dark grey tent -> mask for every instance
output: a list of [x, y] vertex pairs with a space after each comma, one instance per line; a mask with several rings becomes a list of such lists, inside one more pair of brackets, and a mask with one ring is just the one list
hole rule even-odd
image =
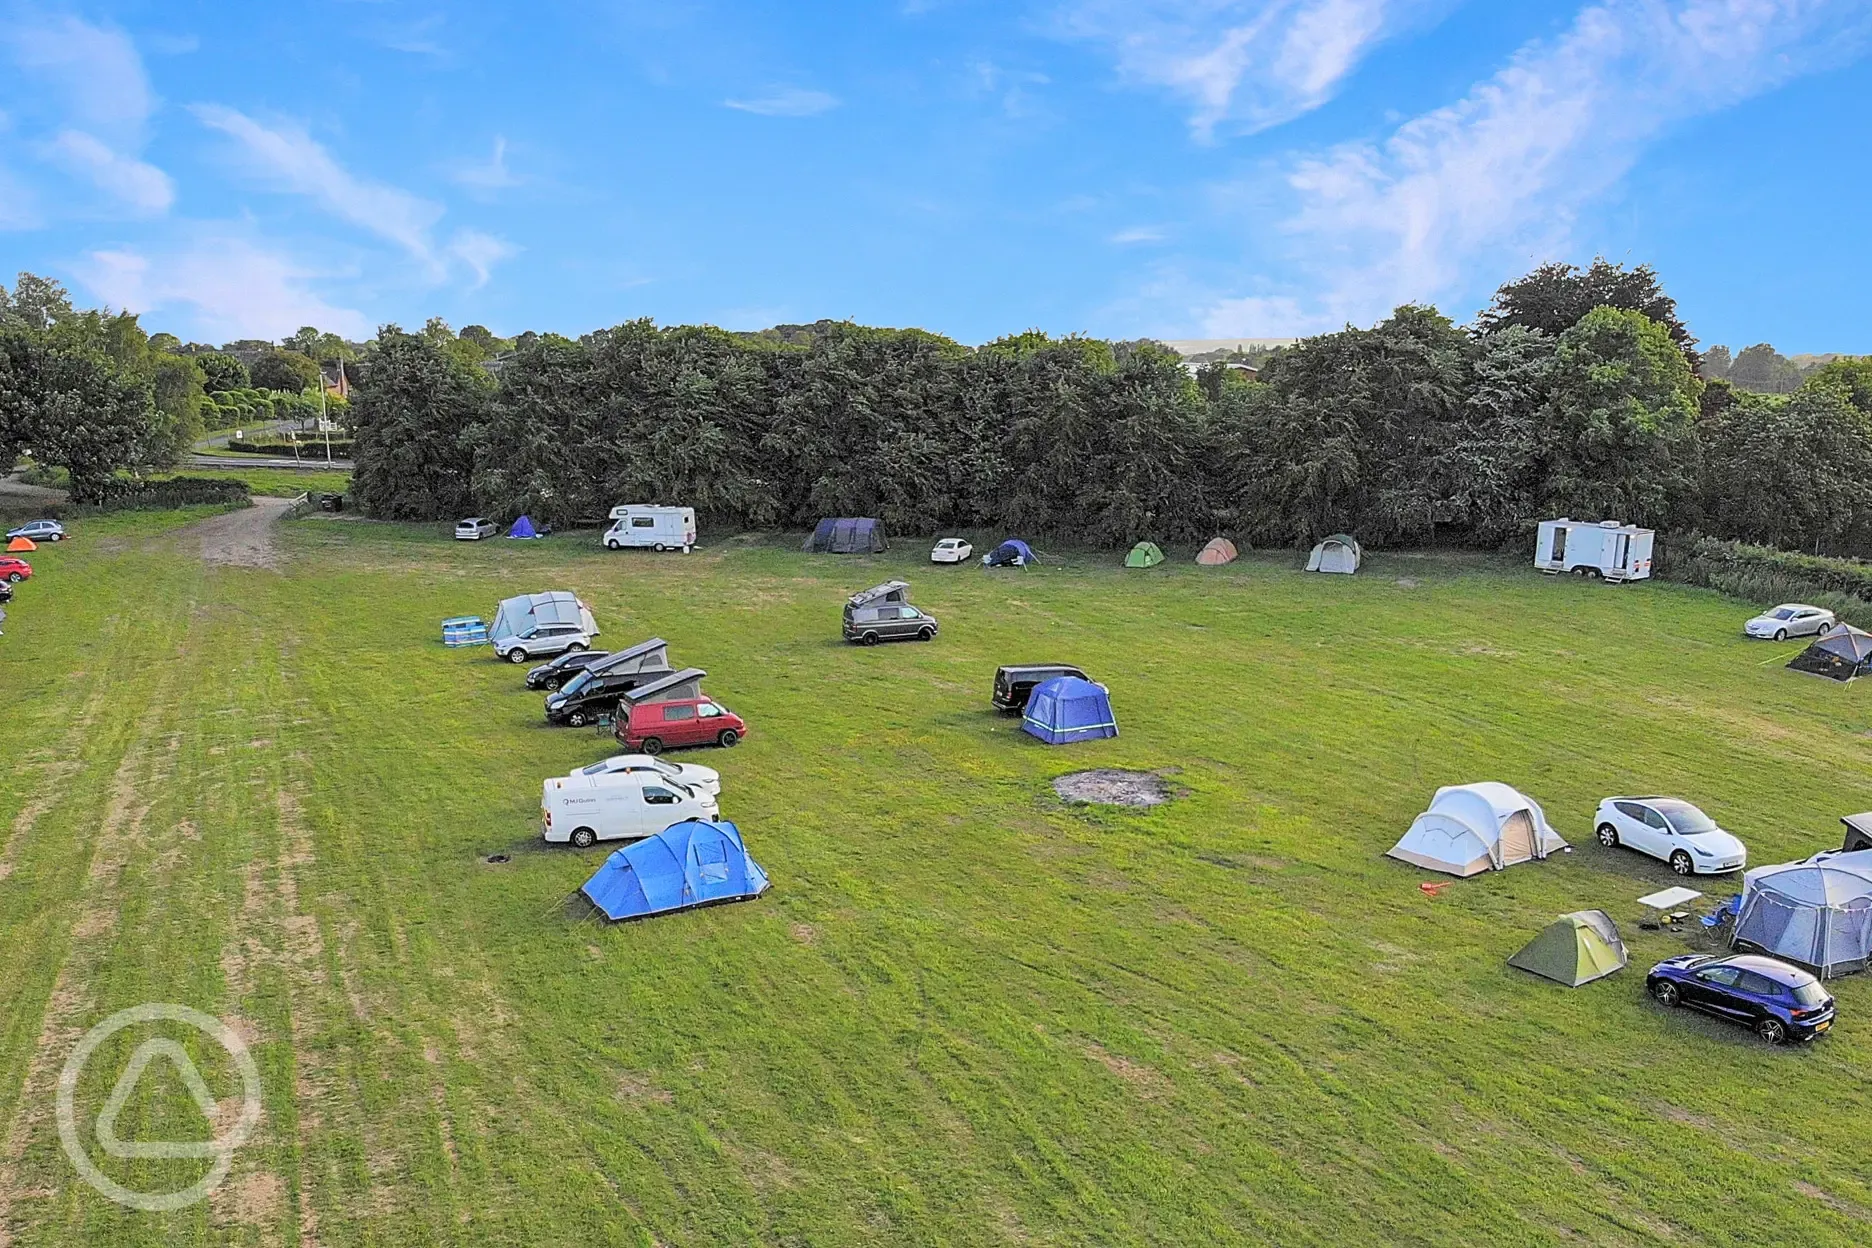
[[882, 552], [889, 548], [882, 521], [872, 518], [828, 518], [821, 521], [801, 549], [809, 552], [841, 554]]
[[1841, 822], [1845, 825], [1847, 832], [1842, 848], [1843, 853], [1868, 849], [1872, 849], [1872, 812], [1865, 812], [1841, 818]]
[[1822, 634], [1804, 651], [1787, 664], [1788, 668], [1846, 682], [1872, 672], [1872, 634], [1845, 624], [1838, 624]]

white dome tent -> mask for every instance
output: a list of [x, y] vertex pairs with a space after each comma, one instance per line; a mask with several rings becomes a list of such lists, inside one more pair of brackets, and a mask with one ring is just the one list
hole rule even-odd
[[1847, 853], [1835, 852], [1801, 862], [1765, 866], [1746, 872], [1741, 903], [1732, 937], [1732, 946], [1751, 948], [1814, 968], [1824, 977], [1866, 969], [1872, 954], [1872, 849]]
[[1315, 545], [1310, 554], [1305, 570], [1309, 572], [1347, 574], [1356, 574], [1362, 561], [1362, 550], [1357, 540], [1345, 533], [1331, 535]]
[[1539, 804], [1510, 786], [1496, 781], [1438, 788], [1429, 809], [1420, 815], [1387, 855], [1426, 869], [1464, 877], [1544, 857], [1567, 846], [1565, 841], [1551, 828]]

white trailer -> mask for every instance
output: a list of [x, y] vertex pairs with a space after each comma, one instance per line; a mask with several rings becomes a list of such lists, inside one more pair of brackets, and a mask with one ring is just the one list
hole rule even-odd
[[696, 541], [697, 533], [695, 511], [691, 508], [637, 504], [615, 506], [609, 514], [614, 524], [603, 534], [602, 543], [607, 549], [616, 550], [628, 547], [649, 548], [659, 552], [676, 548], [688, 554]]
[[1564, 517], [1539, 523], [1534, 564], [1541, 571], [1549, 574], [1572, 573], [1597, 576], [1614, 584], [1651, 577], [1654, 531], [1613, 521], [1587, 522]]

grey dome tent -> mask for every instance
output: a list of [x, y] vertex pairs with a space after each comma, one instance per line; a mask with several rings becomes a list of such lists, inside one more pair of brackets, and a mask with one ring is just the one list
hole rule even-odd
[[1305, 569], [1310, 572], [1353, 574], [1357, 572], [1362, 561], [1362, 550], [1355, 539], [1345, 534], [1334, 534], [1321, 541], [1313, 548]]
[[1845, 624], [1838, 624], [1820, 635], [1808, 648], [1788, 663], [1787, 668], [1846, 682], [1872, 672], [1872, 634]]
[[889, 548], [882, 521], [874, 518], [827, 518], [821, 520], [802, 548], [806, 552], [841, 554], [882, 552]]
[[1865, 969], [1872, 954], [1872, 850], [1832, 854], [1800, 862], [1761, 867], [1746, 873], [1740, 906], [1731, 939], [1734, 947], [1752, 949], [1814, 968], [1823, 977]]

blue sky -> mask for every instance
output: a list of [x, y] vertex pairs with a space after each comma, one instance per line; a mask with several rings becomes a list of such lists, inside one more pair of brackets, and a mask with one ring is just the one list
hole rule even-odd
[[1120, 337], [1285, 336], [1375, 320], [1400, 301], [1427, 301], [1466, 321], [1499, 283], [1548, 258], [1651, 261], [1704, 343], [1772, 342], [1785, 351], [1872, 351], [1871, 163], [1863, 158], [1872, 103], [1872, 0], [1601, 0], [1594, 4], [1440, 0], [910, 0], [906, 3], [362, 3], [10, 5], [0, 0], [0, 270], [32, 269], [188, 338], [278, 337], [305, 323], [361, 337], [385, 320], [579, 332], [637, 316], [747, 328], [825, 316], [930, 328], [972, 343], [1029, 328]]

